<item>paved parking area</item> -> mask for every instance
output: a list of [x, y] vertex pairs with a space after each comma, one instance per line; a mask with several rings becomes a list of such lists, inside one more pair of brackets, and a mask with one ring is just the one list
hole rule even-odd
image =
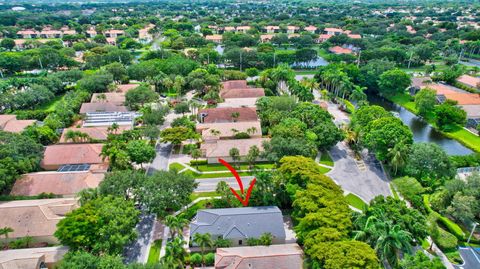
[[461, 265], [454, 265], [455, 268], [462, 269], [476, 269], [480, 268], [480, 254], [479, 249], [475, 249], [467, 247], [460, 247], [459, 250], [460, 255], [464, 261], [465, 262]]
[[344, 142], [339, 142], [329, 151], [334, 161], [334, 168], [326, 174], [330, 177], [345, 190], [354, 194], [366, 201], [372, 200], [376, 196], [381, 195], [388, 196], [392, 194], [389, 186], [389, 182], [378, 161], [373, 158], [367, 158], [357, 164], [357, 162], [353, 156], [353, 152], [346, 146]]

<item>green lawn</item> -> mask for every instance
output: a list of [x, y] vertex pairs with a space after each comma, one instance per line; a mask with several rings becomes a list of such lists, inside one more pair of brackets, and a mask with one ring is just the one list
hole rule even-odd
[[180, 171], [184, 169], [185, 167], [179, 163], [173, 163], [169, 165], [169, 170], [175, 170]]
[[195, 192], [190, 195], [191, 202], [198, 198], [205, 197], [212, 197], [220, 195], [215, 191], [210, 191], [212, 192]]
[[357, 196], [352, 193], [349, 193], [349, 194], [345, 196], [345, 198], [349, 204], [350, 205], [358, 209], [364, 211], [367, 206], [367, 204], [361, 199]]
[[162, 241], [161, 239], [157, 239], [159, 240], [155, 240], [153, 244], [151, 245], [148, 256], [147, 264], [154, 264], [158, 263]]
[[310, 70], [294, 70], [296, 76], [297, 75], [313, 75], [317, 74], [318, 71], [314, 69]]
[[331, 169], [330, 168], [322, 167], [324, 166], [319, 166], [319, 169], [322, 174], [328, 173]]
[[328, 152], [323, 151], [325, 152], [322, 152], [321, 154], [320, 163], [324, 165], [330, 166], [333, 167], [334, 165], [334, 163], [331, 157], [328, 153]]
[[[229, 171], [228, 168], [221, 164], [205, 164], [201, 165], [197, 165], [199, 166], [191, 165], [191, 166], [202, 172], [221, 171]], [[272, 163], [257, 163], [255, 166], [256, 169], [273, 169], [276, 165]], [[249, 165], [245, 163], [240, 163], [238, 169], [237, 167], [234, 169], [241, 170], [249, 170]]]
[[63, 99], [64, 95], [61, 95], [57, 96], [49, 102], [37, 107], [36, 109], [39, 110], [46, 112], [50, 112], [54, 111], [59, 102]]

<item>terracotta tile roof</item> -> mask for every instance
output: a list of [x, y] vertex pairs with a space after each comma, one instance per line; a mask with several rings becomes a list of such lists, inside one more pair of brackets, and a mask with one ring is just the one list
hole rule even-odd
[[339, 46], [335, 46], [330, 48], [329, 47], [329, 51], [335, 54], [351, 54], [354, 52], [351, 49], [345, 48]]
[[116, 86], [116, 91], [114, 92], [118, 92], [125, 93], [132, 89], [133, 89], [139, 86], [139, 84], [120, 84]]
[[38, 121], [34, 120], [17, 120], [15, 115], [0, 115], [0, 130], [7, 132], [19, 133], [21, 132], [27, 127], [36, 123]]
[[290, 30], [297, 30], [300, 28], [297, 26], [292, 26], [291, 25], [287, 26], [287, 29]]
[[457, 77], [457, 81], [463, 84], [473, 88], [480, 88], [480, 79], [479, 77], [475, 77], [467, 75], [463, 75], [458, 78]]
[[430, 77], [415, 77], [411, 79], [413, 80], [412, 81], [411, 86], [418, 88], [420, 88], [419, 89], [430, 85], [432, 81]]
[[228, 26], [224, 27], [224, 30], [227, 31], [234, 31], [235, 29], [235, 27], [231, 26]]
[[458, 102], [458, 105], [480, 105], [480, 95], [478, 94], [464, 93], [449, 93], [445, 94], [442, 94], [448, 99], [453, 100]]
[[247, 82], [246, 80], [228, 80], [230, 81], [226, 81], [222, 82], [223, 89], [244, 88], [246, 88], [248, 87]]
[[263, 142], [270, 140], [266, 138], [252, 138], [248, 139], [242, 139], [222, 140], [218, 140], [201, 144], [201, 150], [207, 158], [212, 158], [229, 157], [229, 150], [232, 148], [236, 148], [239, 150], [240, 156], [246, 156], [250, 148], [255, 145], [261, 150], [263, 149]]
[[252, 28], [249, 26], [239, 26], [235, 29], [240, 30], [249, 30]]
[[64, 246], [58, 246], [54, 247], [33, 248], [21, 249], [12, 249], [8, 250], [0, 251], [0, 269], [9, 269], [38, 268], [38, 265], [42, 262], [49, 264], [53, 264], [59, 262], [68, 251], [68, 247]]
[[242, 107], [240, 108], [214, 108], [204, 109], [199, 111], [199, 115], [202, 114], [206, 114], [203, 120], [203, 123], [214, 123], [229, 122], [233, 122], [232, 113], [239, 112], [239, 117], [235, 121], [239, 122], [248, 121], [255, 121], [259, 119], [256, 112], [256, 108], [248, 107]]
[[53, 193], [59, 195], [72, 195], [76, 194], [82, 190], [88, 188], [96, 188], [104, 178], [104, 173], [93, 173], [89, 171], [77, 172], [52, 172], [43, 172], [31, 173], [23, 175], [21, 179], [17, 180], [14, 185], [10, 194], [13, 195], [20, 195], [31, 196], [38, 195], [42, 193]]
[[249, 246], [225, 248], [219, 248], [216, 250], [215, 263], [215, 268], [232, 268], [239, 269], [262, 268], [291, 269], [289, 268], [302, 268], [303, 260], [303, 252], [298, 244], [277, 244], [279, 245], [261, 246]]
[[268, 30], [278, 30], [281, 28], [278, 26], [265, 26], [264, 28]]
[[207, 40], [214, 41], [224, 40], [223, 39], [222, 35], [208, 35], [204, 38]]
[[459, 93], [453, 89], [449, 86], [443, 84], [435, 83], [431, 83], [429, 84], [424, 84], [422, 88], [427, 88], [435, 90], [437, 95], [444, 94], [450, 94]]
[[462, 105], [461, 107], [467, 114], [467, 118], [478, 119], [480, 119], [480, 105]]
[[274, 36], [273, 34], [264, 34], [260, 36], [261, 41], [267, 41], [271, 40]]
[[44, 153], [44, 157], [40, 165], [46, 169], [48, 169], [44, 167], [67, 165], [65, 164], [99, 164], [104, 163], [100, 155], [102, 148], [103, 144], [60, 144], [56, 145], [47, 146]]
[[317, 29], [317, 27], [311, 25], [309, 26], [304, 28], [304, 30], [309, 31], [316, 31]]
[[[98, 141], [103, 141], [107, 140], [108, 134], [108, 127], [85, 127], [81, 128], [65, 128], [62, 133], [59, 143], [74, 143], [73, 141], [69, 140], [67, 142], [66, 136], [66, 132], [67, 134], [68, 130], [77, 131], [83, 133], [88, 134], [90, 138], [91, 138]], [[119, 126], [119, 130], [116, 132], [120, 133], [124, 131], [124, 130], [128, 130], [131, 129], [131, 126], [121, 125], [123, 126]]]
[[[125, 102], [125, 94], [120, 92], [109, 92], [105, 93], [93, 93], [90, 102], [93, 103], [98, 103], [107, 102], [112, 103], [118, 105], [123, 105]], [[105, 97], [105, 99], [100, 99], [100, 95], [101, 96], [104, 95]]]
[[361, 35], [357, 34], [348, 34], [347, 36], [352, 39], [361, 39]]
[[339, 28], [325, 28], [324, 31], [327, 32], [336, 32], [343, 33], [343, 30]]
[[[261, 136], [261, 125], [259, 120], [256, 121], [248, 122], [238, 122], [216, 123], [201, 123], [196, 125], [196, 130], [201, 133], [204, 140], [208, 140], [222, 138], [220, 139], [227, 138], [232, 138], [236, 134], [231, 130], [234, 129], [240, 132], [247, 132], [247, 130], [253, 127], [255, 128], [255, 132], [250, 136], [255, 137]], [[212, 130], [217, 130], [215, 131], [221, 132], [217, 135], [212, 134]]]
[[20, 200], [15, 201], [0, 202], [0, 227], [10, 227], [15, 231], [9, 234], [9, 238], [18, 238], [28, 236], [36, 237], [45, 236], [52, 236], [56, 230], [57, 223], [69, 212], [78, 207], [76, 199], [72, 198], [61, 198], [57, 199]]
[[126, 112], [129, 110], [124, 106], [120, 106], [113, 103], [106, 102], [100, 103], [101, 102], [97, 103], [83, 103], [80, 109], [80, 113], [83, 114], [90, 112]]

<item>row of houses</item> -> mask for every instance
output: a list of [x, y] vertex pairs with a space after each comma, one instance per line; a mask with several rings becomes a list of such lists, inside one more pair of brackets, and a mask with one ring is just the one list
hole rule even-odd
[[[127, 110], [123, 103], [125, 92], [138, 86], [137, 84], [118, 85], [116, 92], [106, 94], [106, 97], [99, 98], [94, 94], [90, 103], [83, 103], [81, 113], [84, 118], [79, 127], [64, 128], [58, 144], [46, 146], [40, 164], [42, 171], [25, 174], [14, 183], [10, 194], [16, 196], [34, 196], [46, 193], [54, 194], [59, 198], [0, 202], [0, 227], [9, 227], [13, 229], [8, 238], [0, 239], [4, 241], [10, 241], [27, 237], [31, 237], [34, 245], [39, 246], [58, 243], [54, 235], [57, 223], [69, 212], [78, 207], [75, 195], [82, 190], [88, 188], [96, 188], [104, 178], [109, 166], [108, 158], [103, 158], [101, 154], [103, 143], [111, 132], [120, 132], [133, 128], [135, 112], [119, 112]], [[63, 249], [54, 249], [46, 248], [43, 254], [41, 249], [23, 250], [13, 253], [8, 256], [0, 255], [0, 264], [13, 264], [26, 262], [28, 264], [46, 264], [59, 260], [64, 253]], [[24, 128], [36, 122], [18, 120], [12, 115], [1, 115], [0, 120], [2, 131], [21, 132]], [[116, 121], [117, 113], [129, 113], [133, 114], [129, 121]], [[115, 130], [111, 128], [114, 123], [119, 126]], [[30, 256], [27, 262], [21, 258]], [[19, 267], [23, 268], [42, 268], [40, 267]], [[19, 255], [17, 260], [10, 259]], [[77, 135], [72, 136], [69, 132], [73, 132]], [[99, 106], [91, 106], [91, 104], [99, 104]], [[54, 257], [50, 252], [56, 253]]]
[[[248, 86], [246, 80], [234, 80], [223, 82], [219, 95], [223, 102], [219, 103], [216, 108], [211, 108], [203, 109], [198, 112], [198, 123], [196, 127], [197, 132], [201, 134], [203, 142], [200, 148], [205, 158], [211, 163], [217, 163], [219, 158], [229, 161], [233, 161], [229, 155], [230, 148], [238, 148], [240, 155], [240, 159], [246, 156], [250, 148], [255, 146], [263, 150], [263, 142], [268, 140], [268, 138], [263, 138], [261, 128], [260, 120], [257, 114], [256, 107], [256, 103], [257, 99], [265, 95], [263, 88], [253, 88]], [[234, 139], [238, 133], [248, 134], [248, 138], [240, 139]]]
[[[480, 94], [467, 92], [459, 88], [441, 83], [433, 83], [429, 77], [418, 77], [412, 79], [412, 94], [421, 89], [428, 88], [434, 90], [436, 93], [437, 103], [444, 103], [447, 99], [457, 102], [457, 105], [465, 111], [467, 115], [467, 127], [471, 127], [476, 128], [480, 122]], [[480, 90], [480, 78], [468, 75], [463, 75], [456, 79], [458, 83], [467, 87]]]
[[[314, 34], [318, 34], [320, 33], [327, 34], [330, 32], [334, 32], [338, 30], [343, 31], [343, 30], [336, 28], [326, 28], [322, 31], [315, 26], [311, 25], [304, 27], [297, 26], [293, 25], [289, 25], [285, 27], [282, 27], [273, 25], [269, 25], [262, 28], [263, 32], [270, 34], [281, 33], [293, 34], [295, 33], [306, 32]], [[209, 25], [208, 28], [217, 34], [222, 34], [226, 32], [246, 33], [254, 27], [243, 25], [245, 26], [224, 26], [224, 27], [213, 25]]]

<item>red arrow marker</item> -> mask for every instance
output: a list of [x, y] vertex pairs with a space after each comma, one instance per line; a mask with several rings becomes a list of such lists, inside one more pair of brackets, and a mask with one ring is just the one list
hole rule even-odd
[[[250, 185], [247, 191], [247, 193], [244, 200], [231, 186], [230, 189], [231, 191], [234, 195], [244, 206], [248, 206], [249, 199], [254, 185], [255, 185], [256, 179], [255, 177], [250, 183]], [[236, 179], [240, 189], [242, 196], [244, 193], [243, 183], [237, 171], [228, 163], [222, 159], [219, 158], [218, 161], [223, 165], [229, 169]]]

